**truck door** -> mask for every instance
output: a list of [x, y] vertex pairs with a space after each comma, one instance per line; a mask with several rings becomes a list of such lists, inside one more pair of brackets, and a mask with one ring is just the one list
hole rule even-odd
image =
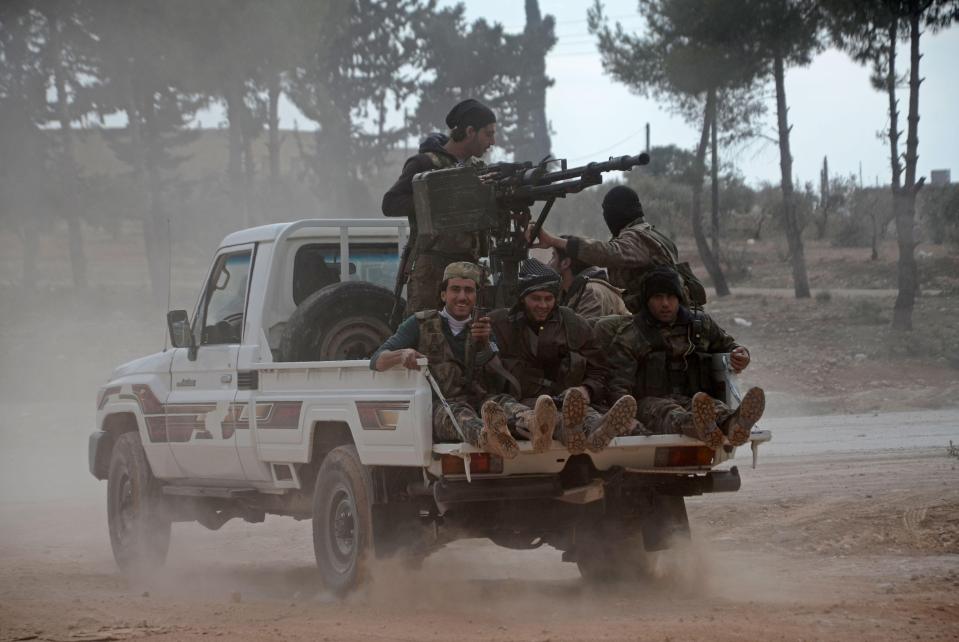
[[176, 348], [173, 359], [171, 389], [165, 405], [167, 436], [174, 457], [185, 477], [193, 479], [242, 480], [244, 476], [236, 444], [236, 418], [231, 410], [237, 391], [237, 359], [242, 339], [254, 245], [225, 248], [217, 256], [195, 313], [192, 326], [197, 345], [194, 354], [187, 348]]

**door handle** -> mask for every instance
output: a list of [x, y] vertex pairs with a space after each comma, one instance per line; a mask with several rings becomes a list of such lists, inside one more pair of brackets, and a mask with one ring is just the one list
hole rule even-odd
[[226, 384], [228, 384], [232, 382], [232, 374], [225, 374], [220, 377], [220, 379], [221, 383]]

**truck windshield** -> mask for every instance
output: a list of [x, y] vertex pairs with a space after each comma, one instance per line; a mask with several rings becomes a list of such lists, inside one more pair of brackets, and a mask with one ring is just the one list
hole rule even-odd
[[[340, 244], [306, 244], [298, 249], [294, 261], [293, 288], [293, 298], [297, 305], [309, 295], [323, 287], [340, 281]], [[392, 290], [398, 268], [399, 259], [396, 244], [372, 243], [351, 243], [350, 248], [348, 280], [369, 282]]]

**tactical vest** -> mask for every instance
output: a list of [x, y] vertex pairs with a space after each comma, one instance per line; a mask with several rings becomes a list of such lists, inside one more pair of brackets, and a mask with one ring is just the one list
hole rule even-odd
[[635, 315], [633, 322], [645, 343], [647, 352], [641, 360], [634, 390], [638, 398], [647, 396], [662, 397], [673, 395], [691, 396], [701, 390], [715, 397], [721, 393], [712, 372], [712, 355], [703, 350], [704, 318], [702, 312], [691, 310], [692, 320], [687, 324], [673, 326], [669, 331], [674, 338], [680, 332], [684, 335], [686, 347], [681, 354], [674, 354], [660, 328], [648, 325], [643, 315]]
[[[471, 393], [482, 394], [479, 388], [470, 392], [467, 388], [465, 378], [465, 366], [452, 350], [443, 328], [443, 320], [437, 310], [428, 310], [415, 313], [419, 331], [419, 342], [416, 349], [428, 359], [430, 370], [445, 398], [449, 399], [466, 397]], [[474, 388], [479, 386], [474, 382]]]
[[547, 336], [542, 333], [536, 335], [537, 348], [534, 356], [527, 333], [532, 333], [522, 312], [517, 315], [506, 311], [491, 314], [491, 319], [503, 363], [507, 371], [519, 381], [522, 389], [521, 398], [531, 398], [542, 394], [557, 395], [568, 388], [581, 385], [586, 375], [587, 361], [583, 355], [572, 350], [568, 330], [578, 317], [570, 308], [559, 306], [558, 311], [562, 335], [558, 337]]

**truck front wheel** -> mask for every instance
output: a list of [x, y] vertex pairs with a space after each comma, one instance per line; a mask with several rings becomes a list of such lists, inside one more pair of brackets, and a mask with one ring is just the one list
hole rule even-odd
[[164, 564], [169, 547], [171, 531], [171, 520], [164, 509], [158, 483], [149, 467], [139, 434], [135, 432], [125, 432], [117, 438], [112, 451], [108, 479], [108, 522], [111, 545], [116, 562], [124, 573], [147, 572]]
[[316, 562], [326, 586], [335, 593], [342, 595], [359, 585], [364, 579], [365, 568], [372, 546], [371, 480], [368, 472], [361, 463], [354, 445], [344, 445], [333, 449], [324, 459], [317, 476], [313, 498], [313, 539]]

